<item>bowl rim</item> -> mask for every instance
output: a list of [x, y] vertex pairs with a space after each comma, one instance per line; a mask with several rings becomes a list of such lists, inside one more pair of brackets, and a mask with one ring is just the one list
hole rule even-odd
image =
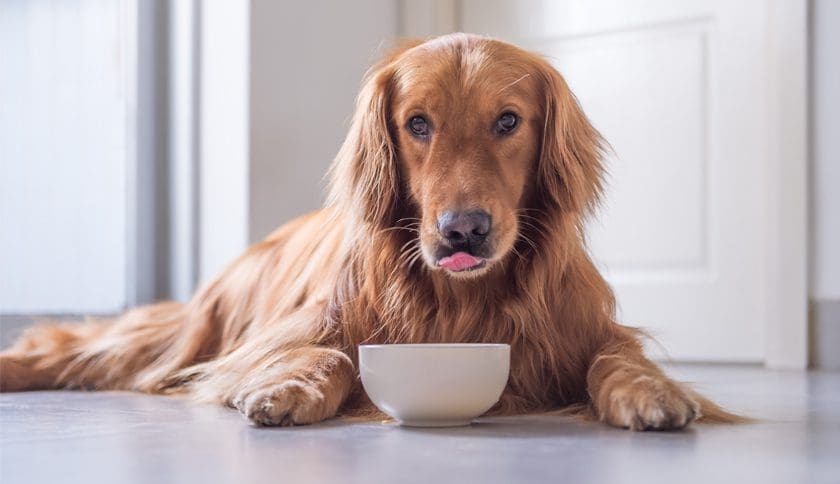
[[374, 349], [401, 348], [412, 349], [482, 349], [493, 348], [495, 349], [510, 348], [510, 345], [506, 343], [398, 343], [396, 344], [359, 344], [359, 349], [365, 348]]

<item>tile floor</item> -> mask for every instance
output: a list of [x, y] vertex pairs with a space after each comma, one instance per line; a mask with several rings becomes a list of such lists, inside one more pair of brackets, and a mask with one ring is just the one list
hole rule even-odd
[[840, 483], [840, 373], [770, 371], [753, 367], [677, 366], [668, 370], [679, 379], [695, 382], [696, 386], [729, 407], [762, 419], [759, 423], [736, 426], [699, 425], [680, 433], [633, 433], [567, 417], [535, 416], [483, 419], [464, 429], [408, 429], [378, 422], [354, 423], [335, 421], [308, 427], [265, 429], [251, 428], [236, 412], [213, 406], [202, 406], [172, 398], [120, 393], [41, 392], [0, 395], [0, 480], [3, 484], [46, 483], [293, 483], [500, 482], [627, 483]]

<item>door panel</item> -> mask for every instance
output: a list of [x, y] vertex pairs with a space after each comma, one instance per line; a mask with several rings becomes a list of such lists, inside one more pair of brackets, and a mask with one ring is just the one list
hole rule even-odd
[[121, 28], [126, 2], [90, 0], [71, 0], [60, 2], [0, 2], [0, 249], [0, 314], [27, 313], [110, 313], [125, 307], [127, 290], [128, 122], [126, 95], [127, 49]]
[[546, 55], [565, 77], [595, 126], [613, 147], [607, 159], [610, 175], [603, 207], [589, 225], [590, 252], [616, 290], [622, 322], [649, 330], [672, 358], [683, 360], [728, 361], [763, 361], [766, 308], [765, 234], [768, 215], [763, 202], [768, 196], [767, 168], [769, 139], [768, 118], [767, 4], [760, 1], [730, 2], [706, 1], [534, 1], [516, 2], [464, 0], [461, 13], [462, 29], [507, 39]]

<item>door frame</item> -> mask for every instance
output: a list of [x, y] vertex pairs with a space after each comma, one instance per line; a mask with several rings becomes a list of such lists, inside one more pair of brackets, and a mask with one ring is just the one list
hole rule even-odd
[[769, 149], [772, 163], [768, 172], [770, 183], [767, 202], [770, 214], [767, 237], [768, 297], [765, 365], [772, 368], [806, 368], [808, 360], [808, 263], [808, 181], [809, 136], [808, 105], [808, 39], [810, 26], [808, 20], [809, 1], [805, 0], [769, 0], [770, 20], [768, 28], [771, 66], [774, 71], [768, 79], [772, 98], [768, 100], [774, 122], [770, 124], [771, 138], [776, 140], [776, 149]]
[[171, 299], [187, 301], [198, 286], [217, 274], [231, 260], [247, 246], [249, 154], [247, 143], [249, 129], [248, 108], [248, 23], [251, 3], [185, 0], [171, 3], [165, 22], [169, 39], [167, 53], [169, 60], [167, 76], [169, 84], [167, 115], [169, 134], [168, 156], [170, 196], [164, 202], [169, 208], [169, 232], [165, 241], [169, 256], [168, 273], [164, 276]]
[[[768, 104], [773, 115], [768, 139], [776, 140], [775, 146], [768, 150], [771, 156], [767, 174], [769, 182], [765, 204], [769, 217], [765, 236], [767, 260], [765, 342], [764, 365], [770, 368], [806, 368], [808, 360], [807, 280], [808, 160], [808, 60], [809, 0], [766, 0], [770, 14], [767, 32], [770, 67]], [[401, 0], [401, 34], [423, 38], [460, 30], [462, 23], [461, 0], [435, 0], [423, 3]]]

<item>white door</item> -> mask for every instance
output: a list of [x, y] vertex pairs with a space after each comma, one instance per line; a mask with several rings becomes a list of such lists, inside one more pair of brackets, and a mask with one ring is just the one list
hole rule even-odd
[[[667, 352], [665, 356], [680, 360], [765, 362], [768, 322], [772, 317], [778, 248], [767, 240], [780, 225], [774, 203], [778, 113], [774, 105], [777, 73], [772, 54], [772, 1], [577, 0], [551, 1], [463, 0], [459, 19], [463, 30], [503, 38], [546, 55], [563, 74], [592, 121], [613, 147], [607, 163], [610, 175], [604, 206], [589, 228], [591, 252], [618, 294], [621, 322], [649, 330]], [[804, 260], [804, 250], [787, 256]]]
[[133, 37], [127, 30], [134, 19], [134, 1], [69, 0], [60, 2], [21, 2], [0, 0], [0, 319], [7, 314], [56, 314], [113, 313], [127, 306], [137, 285], [133, 265], [139, 265], [138, 249], [132, 249], [132, 211], [139, 210], [132, 153], [134, 137], [132, 85]]

